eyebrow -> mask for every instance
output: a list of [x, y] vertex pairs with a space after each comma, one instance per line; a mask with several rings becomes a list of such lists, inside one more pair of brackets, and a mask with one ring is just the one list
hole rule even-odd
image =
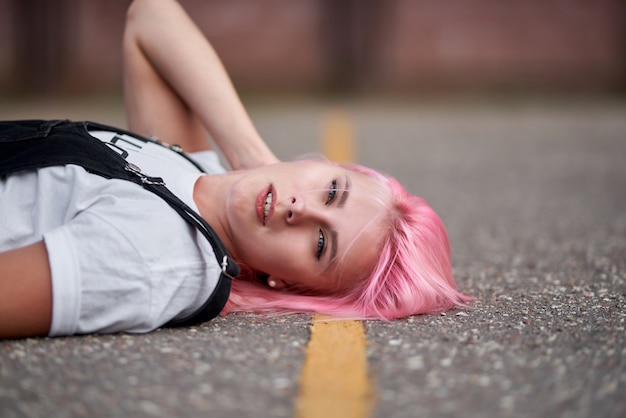
[[[337, 231], [333, 230], [331, 233], [331, 248], [329, 260], [327, 268], [331, 266], [335, 260], [337, 254], [338, 248], [338, 236]], [[351, 188], [351, 181], [350, 177], [346, 174], [345, 181], [345, 186], [341, 196], [337, 205], [338, 208], [342, 208], [345, 204], [347, 199], [349, 196]]]
[[331, 231], [331, 250], [328, 264], [328, 268], [334, 261], [336, 257], [337, 251], [337, 231], [332, 230], [334, 231]]
[[339, 201], [337, 205], [340, 208], [344, 206], [346, 201], [349, 196], [351, 188], [351, 181], [350, 177], [346, 174], [345, 181], [345, 187]]

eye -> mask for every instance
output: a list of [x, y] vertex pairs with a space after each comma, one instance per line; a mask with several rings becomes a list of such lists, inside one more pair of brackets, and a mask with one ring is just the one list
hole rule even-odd
[[327, 205], [331, 203], [336, 198], [337, 192], [337, 180], [333, 180], [329, 189], [326, 202], [324, 203]]
[[316, 256], [318, 260], [319, 260], [324, 252], [326, 239], [322, 230], [320, 228], [319, 232], [317, 244], [317, 251]]

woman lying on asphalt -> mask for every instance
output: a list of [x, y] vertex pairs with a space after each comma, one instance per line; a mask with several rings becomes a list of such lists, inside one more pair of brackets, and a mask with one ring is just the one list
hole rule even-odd
[[[465, 305], [471, 299], [455, 290], [447, 234], [439, 217], [422, 199], [410, 195], [393, 179], [361, 166], [344, 166], [324, 161], [279, 162], [257, 133], [212, 47], [176, 1], [136, 0], [129, 8], [124, 39], [125, 98], [129, 131], [88, 122], [50, 121], [2, 122], [0, 134], [0, 338], [47, 335], [54, 336], [90, 333], [147, 332], [162, 326], [190, 325], [235, 311], [268, 313], [316, 312], [357, 319], [393, 319]], [[206, 138], [207, 129], [234, 171], [226, 172]], [[181, 145], [187, 154], [154, 138]]]

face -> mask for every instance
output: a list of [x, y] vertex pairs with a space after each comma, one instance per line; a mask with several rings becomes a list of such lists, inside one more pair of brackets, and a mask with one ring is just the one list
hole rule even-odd
[[269, 275], [279, 288], [283, 286], [309, 289], [315, 293], [330, 293], [350, 288], [373, 268], [385, 233], [386, 214], [390, 205], [388, 191], [369, 176], [323, 162], [313, 160], [270, 165], [246, 172], [230, 187], [227, 199], [227, 217], [236, 256], [255, 270]]

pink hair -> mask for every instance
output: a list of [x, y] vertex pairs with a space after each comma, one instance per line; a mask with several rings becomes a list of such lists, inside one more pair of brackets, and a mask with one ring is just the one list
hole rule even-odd
[[244, 311], [268, 313], [294, 313], [313, 312], [354, 319], [382, 319], [387, 320], [406, 317], [417, 314], [442, 312], [456, 306], [464, 306], [473, 299], [456, 291], [451, 269], [449, 240], [446, 231], [440, 218], [423, 199], [411, 195], [394, 179], [362, 166], [349, 166], [348, 169], [369, 175], [381, 183], [390, 191], [392, 204], [387, 235], [382, 245], [380, 258], [368, 278], [346, 293], [333, 295], [306, 295], [294, 292], [273, 290], [257, 280], [253, 272], [244, 273], [244, 277], [234, 280], [229, 301], [223, 311], [223, 315], [233, 311]]

